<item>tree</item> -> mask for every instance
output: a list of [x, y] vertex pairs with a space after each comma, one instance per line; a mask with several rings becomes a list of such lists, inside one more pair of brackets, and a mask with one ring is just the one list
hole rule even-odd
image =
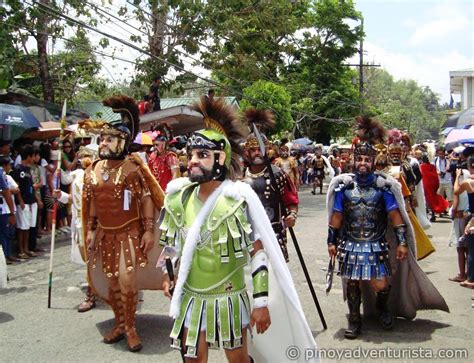
[[137, 60], [135, 81], [150, 84], [153, 79], [158, 76], [165, 77], [170, 71], [176, 75], [174, 81], [169, 80], [163, 84], [165, 88], [169, 88], [175, 83], [186, 82], [197, 78], [181, 69], [187, 68], [184, 62], [190, 56], [198, 53], [199, 49], [198, 42], [203, 33], [200, 27], [199, 17], [202, 5], [200, 1], [178, 1], [166, 0], [162, 1], [150, 0], [133, 0], [132, 6], [122, 6], [118, 15], [123, 17], [130, 13], [134, 15], [141, 24], [138, 35], [130, 35], [130, 40], [142, 46], [145, 51], [151, 54], [151, 56], [144, 56]]
[[[5, 0], [5, 6], [1, 8], [1, 15], [3, 22], [2, 27], [6, 27], [10, 33], [12, 43], [16, 48], [17, 54], [26, 56], [29, 61], [33, 61], [33, 64], [15, 64], [16, 67], [28, 68], [27, 73], [37, 75], [41, 88], [44, 100], [54, 102], [55, 98], [55, 92], [48, 50], [48, 44], [53, 44], [53, 49], [56, 40], [63, 36], [66, 25], [58, 14], [69, 14], [76, 17], [84, 17], [90, 22], [95, 23], [95, 20], [87, 10], [84, 2], [79, 0], [58, 1], [52, 0], [40, 0], [32, 5], [19, 0]], [[36, 50], [32, 51], [28, 47], [28, 41], [30, 37], [34, 38], [36, 42]], [[76, 27], [77, 31], [81, 30]]]
[[415, 142], [419, 142], [428, 139], [437, 139], [439, 134], [441, 124], [445, 121], [445, 113], [447, 109], [439, 104], [439, 97], [428, 87], [421, 87], [413, 80], [404, 80], [394, 81], [393, 77], [385, 70], [372, 68], [366, 70], [366, 79], [365, 86], [367, 103], [370, 115], [378, 117], [386, 128], [397, 128], [408, 131], [413, 137]]
[[271, 82], [261, 80], [256, 82], [243, 90], [244, 97], [241, 102], [240, 106], [242, 110], [244, 110], [251, 106], [258, 108], [270, 109], [274, 114], [276, 122], [275, 128], [267, 133], [270, 135], [280, 135], [285, 131], [293, 130], [294, 124], [291, 112], [291, 97], [285, 89], [284, 87]]
[[360, 13], [356, 11], [352, 1], [323, 0], [319, 1], [311, 1], [310, 7], [306, 15], [307, 23], [312, 26], [304, 31], [297, 51], [288, 66], [284, 75], [285, 81], [291, 91], [293, 103], [305, 98], [310, 98], [313, 102], [305, 108], [306, 116], [304, 120], [306, 124], [305, 131], [307, 136], [325, 144], [329, 143], [331, 139], [343, 134], [347, 131], [349, 123], [359, 111], [359, 98], [357, 90], [352, 81], [355, 76], [355, 72], [343, 64], [346, 60], [358, 51], [357, 46], [359, 41], [363, 34], [360, 26], [350, 27], [349, 20], [357, 22], [360, 18]]
[[286, 66], [287, 59], [295, 52], [297, 31], [305, 25], [305, 13], [308, 6], [308, 1], [295, 1], [279, 0], [264, 2], [258, 2], [251, 0], [215, 0], [207, 2], [203, 10], [202, 22], [207, 28], [206, 35], [210, 46], [202, 50], [202, 57], [212, 70], [213, 77], [236, 92], [240, 92], [246, 87], [256, 81], [261, 80], [276, 82], [281, 81], [280, 75]]

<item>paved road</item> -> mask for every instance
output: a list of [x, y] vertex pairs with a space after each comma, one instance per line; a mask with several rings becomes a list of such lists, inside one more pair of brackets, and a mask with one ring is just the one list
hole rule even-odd
[[[82, 314], [77, 313], [76, 309], [83, 297], [81, 290], [85, 280], [85, 268], [71, 263], [69, 241], [64, 238], [58, 243], [55, 251], [53, 309], [47, 309], [47, 284], [49, 254], [17, 265], [9, 266], [10, 283], [7, 290], [0, 291], [0, 360], [7, 362], [115, 361], [120, 362], [131, 361], [180, 362], [178, 352], [170, 350], [168, 335], [172, 325], [171, 319], [167, 317], [168, 302], [160, 292], [145, 292], [145, 302], [140, 306], [137, 321], [139, 331], [145, 347], [139, 354], [128, 353], [124, 341], [112, 346], [101, 343], [101, 335], [113, 326], [112, 311], [104, 304], [98, 304], [97, 308]], [[364, 321], [364, 332], [360, 339], [353, 341], [344, 340], [343, 333], [346, 323], [346, 307], [343, 301], [340, 281], [336, 277], [334, 286], [329, 297], [324, 294], [325, 268], [327, 264], [327, 254], [325, 244], [327, 229], [324, 195], [313, 196], [308, 188], [301, 190], [301, 208], [296, 231], [328, 325], [328, 330], [323, 331], [297, 258], [294, 248], [290, 246], [290, 267], [305, 311], [319, 348], [324, 349], [337, 349], [337, 351], [326, 351], [330, 358], [335, 358], [335, 354], [349, 354], [343, 349], [354, 349], [355, 361], [364, 362], [370, 361], [361, 354], [391, 354], [396, 357], [405, 354], [405, 361], [412, 361], [406, 354], [424, 354], [427, 358], [431, 353], [419, 349], [432, 349], [434, 355], [440, 349], [463, 348], [474, 358], [472, 342], [474, 338], [473, 313], [471, 306], [471, 297], [474, 292], [447, 280], [456, 273], [456, 250], [446, 244], [452, 223], [447, 219], [438, 219], [429, 232], [438, 251], [419, 263], [444, 296], [452, 313], [436, 311], [420, 311], [414, 321], [397, 320], [396, 327], [392, 332], [384, 332], [375, 321]], [[210, 362], [222, 362], [224, 355], [220, 352], [211, 352]], [[394, 360], [377, 358], [371, 361], [377, 362]], [[283, 356], [281, 362], [290, 361]], [[443, 361], [438, 358], [429, 361]], [[372, 352], [366, 349], [379, 349]], [[454, 353], [447, 350], [446, 355]]]

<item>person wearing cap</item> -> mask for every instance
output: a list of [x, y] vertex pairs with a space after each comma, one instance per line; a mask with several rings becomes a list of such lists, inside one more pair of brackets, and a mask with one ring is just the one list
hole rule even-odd
[[148, 165], [151, 171], [160, 185], [163, 191], [166, 191], [167, 186], [170, 181], [179, 177], [179, 165], [177, 155], [168, 149], [168, 144], [171, 138], [171, 131], [167, 125], [160, 125], [155, 128], [156, 137], [153, 142], [154, 150], [151, 154], [148, 161]]
[[[171, 298], [170, 314], [175, 320], [170, 336], [173, 348], [180, 350], [185, 361], [207, 362], [209, 348], [223, 347], [227, 360], [231, 362], [250, 362], [249, 353], [255, 361], [278, 362], [286, 360], [285, 352], [288, 346], [296, 346], [300, 349], [316, 349], [316, 345], [304, 315], [295, 287], [264, 208], [255, 192], [248, 184], [234, 180], [240, 173], [241, 139], [244, 135], [239, 128], [240, 120], [233, 107], [225, 104], [223, 99], [211, 100], [203, 96], [193, 109], [203, 115], [205, 128], [195, 132], [188, 138], [189, 178], [179, 178], [169, 183], [163, 211], [160, 217], [161, 242], [165, 245], [163, 260], [180, 261], [176, 282], [171, 280], [168, 268], [162, 267], [167, 274], [163, 286], [165, 295]], [[253, 288], [251, 294], [246, 280], [251, 281]], [[255, 333], [250, 340], [251, 330]], [[248, 263], [251, 269], [244, 269]], [[277, 345], [276, 341], [285, 343]]]

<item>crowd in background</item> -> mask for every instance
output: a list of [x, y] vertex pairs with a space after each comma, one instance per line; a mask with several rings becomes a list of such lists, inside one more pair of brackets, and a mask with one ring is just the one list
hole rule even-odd
[[[9, 226], [1, 229], [0, 238], [3, 250], [8, 264], [32, 258], [45, 251], [36, 243], [38, 239], [51, 234], [54, 200], [52, 196], [56, 188], [68, 193], [72, 179], [69, 174], [80, 166], [80, 147], [91, 141], [85, 138], [66, 138], [63, 143], [62, 157], [59, 161], [59, 140], [51, 140], [42, 142], [19, 139], [12, 143], [8, 141], [0, 141], [0, 189], [8, 188], [11, 194], [14, 211], [10, 210], [5, 194], [1, 196], [0, 211], [2, 226]], [[436, 218], [445, 217], [454, 220], [449, 245], [457, 247], [459, 272], [451, 279], [474, 289], [474, 257], [470, 241], [471, 235], [466, 233], [471, 215], [474, 211], [474, 177], [470, 175], [474, 170], [469, 165], [474, 165], [474, 155], [468, 160], [468, 154], [462, 146], [448, 152], [442, 147], [430, 151], [426, 145], [416, 145], [407, 157], [418, 164], [420, 176], [416, 182], [423, 185], [426, 207], [431, 214], [430, 222], [435, 222]], [[291, 149], [291, 144], [283, 143], [273, 144], [268, 156], [274, 163], [281, 158], [281, 149], [285, 144], [290, 145], [288, 160], [296, 165], [297, 187], [304, 185], [313, 185], [313, 195], [318, 184], [322, 194], [322, 186], [326, 176], [332, 176], [351, 171], [351, 151], [337, 146], [325, 148], [318, 144], [314, 149], [305, 151]], [[166, 142], [166, 153], [172, 152], [175, 166], [169, 168], [178, 170], [172, 177], [185, 176], [187, 171], [186, 136], [171, 138]], [[158, 131], [153, 135], [153, 145], [142, 145], [135, 142], [130, 149], [134, 152], [138, 152], [144, 161], [153, 169], [154, 160], [160, 155], [161, 145]], [[70, 232], [71, 213], [69, 205], [60, 205], [56, 217], [57, 234]], [[472, 189], [465, 185], [461, 187], [463, 180], [473, 180]], [[59, 180], [56, 171], [60, 162], [61, 176]], [[318, 163], [323, 157], [325, 162]]]
[[[54, 188], [68, 192], [72, 179], [70, 173], [80, 166], [78, 149], [80, 144], [75, 144], [73, 139], [64, 139], [61, 160], [59, 160], [59, 141], [53, 140], [41, 142], [23, 139], [18, 139], [12, 143], [6, 140], [0, 141], [0, 157], [1, 177], [9, 191], [8, 195], [2, 192], [0, 212], [2, 216], [2, 220], [9, 217], [12, 223], [2, 224], [0, 235], [3, 250], [8, 264], [30, 259], [46, 251], [38, 245], [37, 240], [45, 236], [49, 236], [52, 228], [54, 200], [52, 196]], [[69, 205], [59, 205], [56, 217], [57, 234], [70, 232], [71, 217]], [[6, 198], [12, 198], [13, 204], [13, 212], [10, 208]], [[59, 180], [56, 172], [59, 163], [62, 172]]]

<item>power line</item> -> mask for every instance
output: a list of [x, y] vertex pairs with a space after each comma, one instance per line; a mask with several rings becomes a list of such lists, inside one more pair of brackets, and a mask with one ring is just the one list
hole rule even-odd
[[[161, 61], [166, 64], [193, 76], [227, 91], [231, 94], [233, 93], [258, 104], [262, 104], [269, 107], [263, 102], [230, 89], [226, 86], [218, 82], [208, 78], [203, 77], [185, 69], [185, 68], [153, 54], [129, 42], [108, 33], [100, 30], [83, 22], [68, 16], [42, 3], [37, 3], [42, 10], [50, 15], [61, 18], [65, 20], [83, 27], [97, 33], [116, 41], [151, 57]], [[307, 114], [309, 116], [319, 119], [323, 119], [335, 122], [341, 122], [342, 119], [331, 119], [323, 116]], [[281, 116], [279, 112], [270, 107], [274, 113]]]

